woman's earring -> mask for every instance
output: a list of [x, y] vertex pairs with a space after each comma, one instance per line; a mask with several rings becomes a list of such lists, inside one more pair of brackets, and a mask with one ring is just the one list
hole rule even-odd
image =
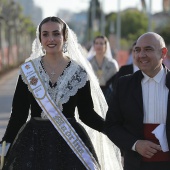
[[67, 43], [64, 43], [63, 46], [63, 52], [66, 53], [67, 51]]

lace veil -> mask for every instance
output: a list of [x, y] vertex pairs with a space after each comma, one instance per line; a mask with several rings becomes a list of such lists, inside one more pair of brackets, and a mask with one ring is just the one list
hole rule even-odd
[[[67, 42], [66, 40], [67, 46], [67, 51], [69, 58], [77, 62], [80, 66], [86, 70], [88, 77], [90, 81], [92, 100], [93, 98], [94, 109], [101, 117], [105, 118], [108, 107], [105, 99], [101, 90], [97, 79], [95, 75], [89, 62], [83, 54], [83, 50], [81, 46], [77, 41], [77, 38], [74, 32], [70, 29], [68, 25], [66, 23]], [[79, 120], [78, 116], [76, 116], [78, 122], [84, 126], [90, 137], [91, 138], [97, 154], [98, 156], [99, 161], [102, 170], [122, 170], [121, 166], [120, 153], [118, 148], [104, 135], [88, 127]], [[32, 60], [39, 57], [44, 55], [41, 44], [39, 38], [39, 27], [38, 25], [36, 32], [36, 38], [33, 42], [32, 47], [32, 53], [31, 55], [26, 61]], [[62, 21], [65, 23], [63, 20]]]

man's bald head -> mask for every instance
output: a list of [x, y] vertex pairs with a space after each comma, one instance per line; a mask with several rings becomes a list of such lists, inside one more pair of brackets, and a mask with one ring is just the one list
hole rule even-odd
[[150, 77], [153, 77], [161, 70], [162, 64], [163, 59], [166, 57], [167, 52], [167, 48], [165, 47], [165, 43], [163, 39], [159, 34], [152, 32], [147, 32], [139, 37], [137, 41], [137, 43], [135, 47], [135, 55], [137, 64], [140, 70], [141, 70], [147, 75]]
[[148, 38], [148, 40], [151, 40], [158, 45], [159, 49], [160, 48], [166, 47], [164, 39], [158, 34], [154, 32], [148, 32], [142, 35], [138, 38], [137, 42], [144, 38]]

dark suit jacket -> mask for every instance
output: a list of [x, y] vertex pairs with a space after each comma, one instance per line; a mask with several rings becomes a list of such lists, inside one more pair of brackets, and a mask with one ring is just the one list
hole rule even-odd
[[[131, 170], [138, 170], [140, 165], [141, 157], [136, 151], [132, 151], [132, 147], [137, 140], [144, 139], [143, 130], [144, 132], [143, 123], [143, 106], [142, 91], [141, 82], [143, 75], [140, 70], [133, 74], [122, 77], [118, 80], [116, 91], [113, 94], [112, 98], [110, 102], [109, 109], [106, 118], [106, 125], [105, 132], [111, 140], [112, 142], [116, 144], [119, 148], [124, 150], [124, 165], [126, 169]], [[166, 129], [168, 144], [170, 149], [170, 95], [169, 93], [168, 98], [167, 118], [166, 125]], [[170, 91], [170, 71], [166, 69], [166, 85]]]
[[114, 76], [112, 80], [112, 86], [113, 90], [114, 90], [117, 84], [119, 78], [122, 76], [130, 74], [133, 74], [133, 64], [128, 64], [130, 65], [125, 65], [120, 68], [119, 70]]

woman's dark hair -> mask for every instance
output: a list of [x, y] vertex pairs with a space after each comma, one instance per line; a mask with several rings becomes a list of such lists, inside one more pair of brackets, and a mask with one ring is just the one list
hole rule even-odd
[[65, 41], [67, 39], [66, 36], [66, 24], [59, 18], [54, 16], [52, 17], [48, 17], [42, 20], [42, 21], [39, 26], [39, 31], [38, 29], [39, 33], [39, 39], [41, 43], [41, 31], [42, 25], [50, 21], [53, 22], [55, 22], [61, 24], [63, 32], [64, 37]]
[[101, 38], [105, 40], [105, 43], [106, 45], [108, 40], [106, 36], [100, 35], [98, 37], [97, 35], [93, 41], [93, 44], [95, 44], [96, 39]]

